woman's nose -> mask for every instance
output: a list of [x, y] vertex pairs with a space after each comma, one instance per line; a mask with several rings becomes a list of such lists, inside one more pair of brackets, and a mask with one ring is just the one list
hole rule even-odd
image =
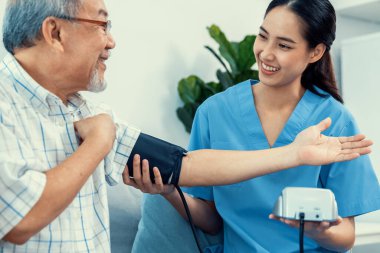
[[262, 50], [259, 55], [260, 57], [260, 59], [265, 60], [271, 61], [272, 60], [275, 58], [273, 47], [270, 45], [266, 45], [266, 46], [262, 48]]

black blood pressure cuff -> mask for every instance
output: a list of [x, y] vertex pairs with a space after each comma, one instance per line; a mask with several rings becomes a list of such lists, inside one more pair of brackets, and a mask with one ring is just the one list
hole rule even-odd
[[135, 154], [140, 155], [141, 162], [143, 159], [147, 159], [149, 163], [150, 178], [154, 183], [154, 178], [153, 167], [157, 167], [159, 170], [164, 184], [170, 184], [177, 185], [178, 183], [181, 170], [182, 160], [183, 156], [185, 156], [187, 152], [186, 150], [176, 145], [167, 142], [141, 132], [132, 150], [129, 158], [127, 164], [128, 166], [129, 176], [133, 178], [133, 158]]

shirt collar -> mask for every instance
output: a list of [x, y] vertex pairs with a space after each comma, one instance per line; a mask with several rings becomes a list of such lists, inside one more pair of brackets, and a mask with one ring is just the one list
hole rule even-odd
[[63, 104], [62, 100], [39, 84], [25, 71], [12, 54], [8, 53], [3, 59], [2, 63], [14, 80], [14, 87], [17, 93], [24, 97], [31, 105], [34, 108], [40, 112], [45, 116], [51, 118], [59, 124], [71, 123], [92, 115], [91, 111], [84, 98], [78, 93], [75, 94], [68, 98], [68, 105]]

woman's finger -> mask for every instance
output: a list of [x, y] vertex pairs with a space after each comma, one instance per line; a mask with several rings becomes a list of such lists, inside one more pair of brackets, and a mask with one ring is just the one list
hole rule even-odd
[[355, 142], [364, 140], [367, 137], [363, 134], [358, 134], [354, 136], [344, 137], [338, 137], [339, 140], [342, 144], [348, 142]]
[[344, 155], [349, 154], [357, 153], [358, 154], [363, 155], [371, 153], [372, 150], [371, 147], [362, 147], [362, 148], [346, 149], [342, 150], [340, 153]]
[[122, 175], [124, 184], [137, 188], [138, 188], [138, 187], [134, 180], [131, 178], [129, 176], [128, 166], [126, 166]]
[[123, 182], [125, 183], [130, 181], [129, 175], [128, 166], [126, 165], [124, 170], [122, 174]]
[[328, 128], [331, 124], [331, 118], [327, 117], [329, 118], [326, 118], [320, 122], [319, 121], [318, 125], [316, 125], [318, 130], [321, 132], [322, 132]]
[[342, 149], [350, 149], [366, 147], [369, 147], [374, 144], [373, 143], [371, 140], [363, 140], [359, 141], [349, 142], [342, 143]]
[[335, 162], [349, 161], [355, 159], [359, 157], [361, 155], [358, 153], [351, 153], [347, 154], [341, 154], [336, 157], [334, 161]]
[[162, 193], [164, 190], [164, 184], [163, 184], [161, 175], [159, 170], [156, 166], [155, 168], [154, 166], [153, 171], [155, 178], [155, 185], [158, 193]]
[[133, 159], [133, 178], [136, 183], [139, 187], [141, 190], [143, 186], [142, 180], [141, 169], [140, 155], [136, 154]]
[[147, 185], [152, 184], [150, 177], [149, 168], [149, 164], [148, 160], [144, 159], [142, 162], [142, 181], [144, 185]]

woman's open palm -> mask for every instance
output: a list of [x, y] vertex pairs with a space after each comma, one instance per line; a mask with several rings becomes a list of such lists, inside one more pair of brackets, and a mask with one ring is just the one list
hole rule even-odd
[[302, 164], [318, 165], [355, 159], [361, 155], [367, 154], [371, 152], [370, 146], [374, 143], [370, 140], [367, 140], [363, 134], [347, 137], [332, 137], [321, 134], [321, 132], [327, 129], [331, 124], [331, 118], [327, 118], [316, 125], [312, 126], [304, 130], [298, 134], [294, 142], [299, 148], [299, 157]]

